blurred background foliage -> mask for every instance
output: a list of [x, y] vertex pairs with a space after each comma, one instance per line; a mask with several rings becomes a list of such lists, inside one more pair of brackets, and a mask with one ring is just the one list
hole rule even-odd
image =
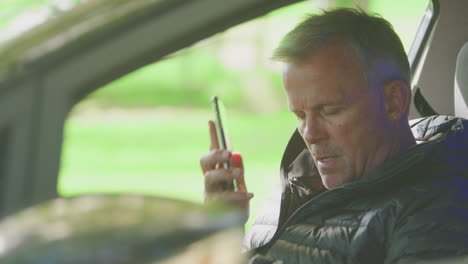
[[[217, 93], [229, 107], [250, 111], [264, 113], [276, 112], [284, 107], [281, 78], [279, 74], [280, 70], [279, 64], [268, 60], [271, 53], [282, 36], [298, 22], [303, 19], [306, 13], [317, 13], [322, 8], [341, 6], [352, 7], [358, 3], [361, 7], [369, 11], [378, 13], [391, 21], [399, 33], [405, 45], [406, 50], [409, 50], [414, 33], [418, 26], [428, 0], [402, 1], [384, 1], [380, 0], [358, 1], [347, 0], [327, 1], [307, 1], [275, 11], [263, 17], [243, 24], [212, 37], [171, 56], [167, 59], [143, 68], [116, 81], [93, 93], [88, 100], [94, 100], [100, 104], [128, 107], [135, 106], [177, 106], [181, 105], [200, 108], [206, 108], [210, 106], [206, 99]], [[258, 95], [263, 96], [266, 100], [257, 101]]]
[[[161, 61], [148, 65], [106, 85], [91, 94], [73, 109], [65, 127], [63, 153], [58, 190], [64, 196], [97, 192], [136, 192], [194, 201], [203, 201], [203, 182], [198, 163], [199, 157], [209, 149], [207, 122], [212, 116], [209, 98], [215, 94], [221, 97], [227, 107], [233, 150], [242, 152], [246, 169], [246, 180], [250, 190], [256, 194], [250, 207], [253, 215], [275, 184], [279, 183], [279, 164], [284, 147], [295, 128], [296, 121], [287, 111], [286, 99], [282, 88], [280, 63], [269, 60], [269, 56], [283, 35], [304, 18], [305, 14], [319, 12], [321, 8], [358, 6], [372, 13], [378, 13], [392, 23], [408, 51], [429, 0], [357, 0], [309, 0], [274, 11], [262, 17], [234, 27], [168, 56]], [[0, 44], [67, 10], [88, 1], [80, 0], [2, 0], [0, 4]]]

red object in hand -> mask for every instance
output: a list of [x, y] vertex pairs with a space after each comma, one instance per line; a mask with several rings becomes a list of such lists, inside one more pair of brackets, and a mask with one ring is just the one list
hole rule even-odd
[[241, 154], [238, 152], [232, 152], [231, 159], [231, 166], [234, 167], [242, 168], [243, 167], [243, 163]]
[[242, 157], [240, 153], [238, 152], [233, 152], [230, 160], [232, 169], [233, 168], [239, 168], [242, 170], [242, 174], [237, 180], [236, 178], [237, 186], [237, 191], [242, 192], [247, 192], [246, 184], [244, 178], [243, 171], [244, 169]]

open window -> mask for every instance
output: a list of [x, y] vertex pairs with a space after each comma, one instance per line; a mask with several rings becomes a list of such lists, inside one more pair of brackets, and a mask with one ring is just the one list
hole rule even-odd
[[[157, 63], [148, 65], [124, 76], [94, 92], [74, 107], [66, 123], [58, 193], [65, 196], [96, 192], [136, 192], [194, 201], [202, 201], [203, 180], [199, 168], [198, 159], [208, 148], [207, 120], [212, 118], [209, 98], [215, 94], [222, 98], [228, 110], [229, 125], [234, 151], [241, 151], [244, 157], [247, 184], [256, 197], [252, 203], [253, 214], [279, 179], [277, 175], [281, 154], [297, 122], [288, 112], [284, 93], [282, 88], [280, 63], [269, 60], [269, 56], [282, 36], [301, 20], [306, 13], [320, 12], [320, 8], [328, 8], [313, 1], [306, 1], [279, 9], [264, 16], [234, 27], [166, 57]], [[427, 0], [414, 1], [402, 11], [401, 7], [388, 3], [370, 1], [364, 8], [377, 13], [390, 20], [401, 37], [408, 52], [427, 4]], [[337, 3], [342, 6], [350, 3]]]

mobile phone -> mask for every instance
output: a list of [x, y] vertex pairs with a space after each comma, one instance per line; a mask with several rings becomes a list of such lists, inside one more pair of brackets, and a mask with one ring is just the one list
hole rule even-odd
[[[215, 123], [219, 145], [221, 150], [232, 150], [231, 144], [229, 136], [227, 132], [228, 131], [227, 126], [227, 119], [226, 119], [224, 106], [218, 96], [213, 96], [211, 99], [215, 113]], [[224, 189], [237, 191], [237, 184], [235, 180], [228, 182], [223, 187]], [[226, 169], [230, 169], [230, 162], [224, 162], [222, 166]]]

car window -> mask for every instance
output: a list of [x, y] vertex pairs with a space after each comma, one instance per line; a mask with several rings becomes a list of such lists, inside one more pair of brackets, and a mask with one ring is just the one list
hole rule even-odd
[[[251, 205], [253, 215], [275, 184], [279, 183], [279, 164], [283, 150], [296, 125], [296, 119], [288, 112], [281, 80], [281, 64], [270, 60], [270, 55], [281, 37], [304, 17], [305, 13], [316, 13], [332, 4], [339, 6], [350, 6], [350, 1], [305, 1], [275, 11], [265, 16], [234, 27], [169, 56], [162, 60], [126, 75], [99, 89], [75, 106], [66, 122], [58, 191], [63, 196], [97, 192], [135, 192], [201, 202], [203, 198], [203, 181], [198, 162], [201, 155], [208, 151], [209, 141], [207, 121], [213, 118], [210, 101], [211, 95], [219, 95], [226, 107], [233, 150], [242, 152], [246, 170], [246, 180], [250, 191], [256, 195]], [[408, 51], [427, 4], [427, 0], [417, 0], [410, 3], [403, 1], [367, 1], [363, 8], [378, 13], [390, 20], [401, 37]]]

